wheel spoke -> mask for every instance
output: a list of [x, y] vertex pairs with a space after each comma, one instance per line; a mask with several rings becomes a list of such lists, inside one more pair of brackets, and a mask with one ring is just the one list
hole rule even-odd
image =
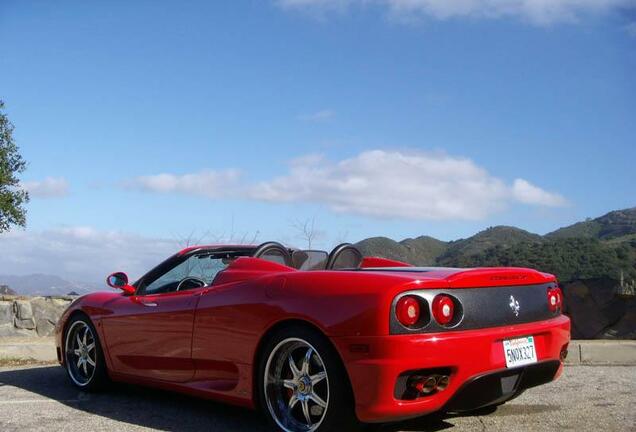
[[300, 372], [291, 354], [291, 352], [288, 357], [288, 363], [294, 378], [296, 379], [299, 377], [300, 373]]
[[299, 401], [299, 400], [296, 395], [297, 394], [292, 394], [292, 395], [288, 403], [288, 407], [290, 411], [294, 408], [294, 407]]
[[86, 347], [86, 348], [88, 351], [92, 351], [95, 347], [95, 342], [93, 342]]
[[79, 333], [80, 332], [76, 333], [76, 341], [78, 345], [78, 348], [81, 348], [83, 346], [82, 341], [80, 337]]
[[296, 387], [295, 381], [293, 380], [284, 379], [283, 382], [284, 387], [289, 389], [294, 390]]
[[75, 356], [79, 356], [77, 357], [81, 356], [81, 352], [80, 349], [75, 349], [73, 352]]
[[309, 407], [308, 401], [306, 399], [302, 401], [301, 402], [302, 410], [306, 420], [308, 426], [312, 426], [312, 421], [310, 416]]
[[89, 355], [86, 359], [87, 363], [93, 367], [95, 367], [95, 361], [90, 358], [90, 357]]
[[315, 402], [318, 405], [323, 408], [326, 408], [327, 404], [325, 401], [314, 392], [312, 392], [309, 396], [309, 398]]
[[85, 359], [82, 364], [85, 376], [88, 378], [88, 370], [87, 366], [88, 362], [85, 360], [87, 359]]
[[80, 357], [77, 362], [77, 366], [78, 370], [80, 369], [84, 361], [82, 357]]
[[304, 376], [309, 374], [309, 369], [311, 358], [313, 354], [313, 350], [310, 346], [307, 351], [303, 359], [302, 367], [301, 372]]
[[312, 386], [315, 385], [325, 379], [327, 375], [326, 372], [323, 371], [311, 376], [310, 377], [312, 385]]
[[85, 327], [83, 338], [83, 345], [86, 346], [87, 344], [87, 336], [89, 331], [88, 327]]

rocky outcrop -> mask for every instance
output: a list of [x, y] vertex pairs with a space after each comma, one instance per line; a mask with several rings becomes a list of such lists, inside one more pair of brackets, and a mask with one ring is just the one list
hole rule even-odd
[[32, 297], [10, 296], [0, 296], [0, 337], [13, 336], [50, 336], [54, 333], [55, 325], [64, 311], [74, 298], [70, 297]]
[[617, 281], [609, 278], [596, 278], [598, 279], [579, 280], [563, 284], [564, 295], [565, 313], [570, 316], [572, 323], [572, 338], [577, 339], [636, 339], [636, 299], [622, 298], [616, 295]]

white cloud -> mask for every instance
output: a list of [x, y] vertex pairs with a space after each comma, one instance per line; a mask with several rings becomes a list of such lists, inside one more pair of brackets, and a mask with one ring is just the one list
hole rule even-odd
[[533, 205], [539, 205], [551, 207], [561, 207], [567, 205], [567, 200], [559, 194], [547, 192], [523, 179], [516, 179], [513, 184], [512, 190], [514, 198], [523, 203]]
[[367, 216], [420, 220], [433, 219], [482, 219], [505, 208], [515, 202], [533, 205], [553, 206], [565, 204], [565, 200], [558, 195], [543, 190], [522, 179], [517, 179], [512, 186], [493, 176], [470, 160], [441, 154], [388, 152], [376, 150], [364, 152], [355, 157], [334, 163], [312, 156], [293, 161], [287, 175], [257, 184], [249, 189], [249, 198], [272, 202], [307, 202], [324, 204], [336, 212], [361, 214]]
[[160, 193], [181, 193], [202, 196], [210, 198], [217, 198], [227, 196], [232, 194], [241, 175], [238, 170], [229, 170], [215, 171], [209, 170], [203, 172], [181, 175], [169, 174], [165, 173], [156, 175], [142, 176], [136, 178], [123, 184], [123, 188], [128, 188]]
[[150, 238], [116, 231], [102, 231], [89, 227], [70, 227], [39, 231], [12, 231], [0, 235], [0, 249], [12, 252], [0, 255], [0, 274], [11, 274], [20, 275], [38, 273], [57, 275], [64, 279], [91, 282], [102, 282], [108, 274], [114, 271], [126, 271], [132, 279], [138, 277], [179, 249], [177, 242], [172, 240]]
[[312, 154], [290, 161], [288, 174], [253, 184], [239, 182], [238, 170], [180, 175], [164, 174], [140, 177], [129, 182], [127, 186], [154, 193], [180, 193], [214, 199], [232, 197], [269, 202], [300, 202], [322, 204], [336, 212], [383, 218], [397, 218], [419, 220], [443, 219], [454, 220], [478, 220], [503, 210], [513, 203], [542, 206], [563, 206], [567, 201], [558, 194], [548, 192], [523, 179], [518, 179], [511, 185], [492, 175], [469, 159], [437, 153], [408, 153], [375, 150], [364, 152], [354, 157], [333, 163], [320, 155]]
[[67, 180], [61, 177], [48, 177], [40, 181], [28, 181], [22, 183], [22, 187], [29, 192], [29, 196], [37, 198], [57, 198], [66, 196], [69, 192], [69, 185]]
[[281, 0], [276, 3], [282, 8], [305, 11], [321, 11], [344, 10], [353, 5], [377, 4], [387, 8], [392, 16], [409, 20], [420, 17], [430, 17], [441, 20], [457, 17], [491, 18], [516, 17], [528, 20], [536, 24], [550, 24], [556, 22], [575, 21], [587, 15], [601, 13], [622, 8], [632, 8], [636, 7], [634, 0], [347, 0]]
[[300, 120], [312, 122], [318, 122], [330, 120], [335, 117], [335, 113], [333, 110], [325, 109], [326, 110], [321, 110], [314, 113], [309, 114], [305, 114], [298, 116], [299, 121]]

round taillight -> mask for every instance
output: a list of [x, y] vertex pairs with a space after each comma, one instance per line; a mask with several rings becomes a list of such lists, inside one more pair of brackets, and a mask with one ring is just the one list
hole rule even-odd
[[438, 323], [442, 325], [447, 325], [453, 320], [454, 316], [455, 305], [451, 297], [444, 295], [439, 295], [434, 298], [432, 305], [433, 316]]
[[407, 327], [413, 326], [419, 321], [420, 317], [420, 302], [413, 296], [405, 296], [399, 299], [396, 306], [396, 315], [399, 322], [403, 325]]

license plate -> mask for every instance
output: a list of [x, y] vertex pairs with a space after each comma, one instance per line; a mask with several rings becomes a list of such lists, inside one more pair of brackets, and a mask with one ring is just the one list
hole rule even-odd
[[537, 359], [533, 335], [525, 337], [507, 340], [503, 340], [503, 347], [506, 360], [506, 366], [509, 368], [535, 363], [537, 362]]

